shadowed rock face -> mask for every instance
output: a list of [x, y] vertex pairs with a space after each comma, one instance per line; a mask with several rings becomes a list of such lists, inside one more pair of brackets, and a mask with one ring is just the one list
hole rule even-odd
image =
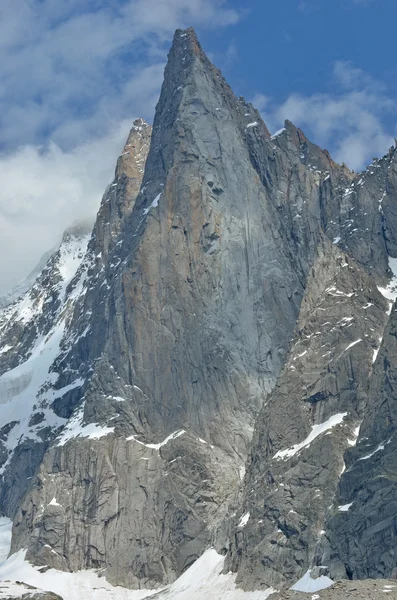
[[265, 404], [258, 420], [244, 488], [244, 497], [239, 515], [249, 513], [250, 517], [244, 528], [237, 526], [230, 552], [233, 568], [238, 568], [239, 580], [248, 587], [287, 584], [295, 580], [307, 570], [325, 534], [327, 518], [339, 508], [333, 504], [341, 474], [345, 471], [344, 452], [356, 443], [359, 428], [368, 404], [368, 381], [373, 369], [373, 356], [379, 347], [387, 319], [388, 302], [379, 292], [372, 278], [336, 246], [325, 239], [320, 245], [307, 286], [289, 355], [275, 387]]
[[[379, 474], [378, 451], [369, 463], [374, 476], [364, 484], [356, 455], [367, 437], [374, 447], [392, 436], [394, 416], [389, 390], [393, 388], [393, 311], [389, 321], [389, 303], [379, 291], [389, 280], [388, 257], [397, 254], [395, 231], [396, 162], [394, 149], [358, 176], [336, 163], [288, 120], [283, 131], [272, 138], [257, 111], [242, 98], [236, 98], [219, 71], [208, 61], [192, 29], [175, 33], [153, 126], [136, 120], [116, 167], [115, 179], [105, 192], [87, 251], [52, 318], [47, 317], [45, 335], [61, 324], [65, 330], [50, 369], [53, 378], [43, 380], [31, 427], [45, 428], [50, 415], [56, 425], [42, 435], [42, 446], [31, 466], [29, 487], [18, 488], [19, 507], [14, 522], [12, 551], [28, 547], [28, 560], [65, 570], [100, 567], [112, 583], [134, 587], [154, 587], [173, 581], [211, 544], [227, 554], [227, 567], [238, 572], [238, 581], [247, 589], [291, 584], [313, 566], [324, 565], [340, 577], [378, 576], [372, 568], [375, 558], [351, 549], [349, 539], [359, 540], [371, 519], [388, 556], [380, 575], [389, 577], [393, 568], [392, 508], [386, 509], [393, 487], [392, 455]], [[35, 449], [29, 428], [4, 473], [0, 511], [14, 515], [11, 505], [14, 472], [23, 480], [23, 451]], [[350, 517], [351, 496], [360, 492], [368, 505], [368, 521]], [[370, 482], [381, 490], [372, 505], [368, 500]], [[19, 364], [18, 354], [5, 352], [5, 359]], [[385, 519], [377, 521], [378, 505], [385, 507]], [[50, 412], [40, 421], [40, 405]], [[383, 339], [376, 365], [372, 360]], [[8, 436], [8, 421], [0, 435]]]

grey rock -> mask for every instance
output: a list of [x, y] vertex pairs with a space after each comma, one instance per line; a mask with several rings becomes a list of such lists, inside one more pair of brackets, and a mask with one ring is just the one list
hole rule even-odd
[[[372, 360], [387, 321], [387, 302], [377, 289], [374, 280], [337, 247], [324, 238], [318, 249], [318, 256], [311, 271], [288, 358], [272, 393], [265, 403], [258, 420], [244, 486], [244, 493], [238, 516], [249, 513], [250, 517], [245, 527], [239, 526], [238, 519], [233, 525], [228, 566], [238, 571], [238, 580], [249, 589], [290, 584], [300, 578], [311, 565], [318, 544], [323, 536], [331, 502], [335, 495], [340, 476], [344, 469], [344, 451], [356, 440], [355, 429], [362, 420], [367, 403], [367, 382], [372, 370]], [[311, 440], [308, 436], [321, 424], [328, 421], [330, 425], [326, 431]], [[332, 426], [333, 415], [340, 415], [339, 424]]]
[[268, 600], [308, 600], [309, 598], [317, 600], [383, 600], [388, 597], [393, 599], [397, 594], [397, 584], [395, 580], [373, 580], [369, 579], [364, 581], [342, 581], [335, 583], [332, 587], [309, 594], [304, 592], [286, 591], [270, 595]]
[[[258, 112], [242, 98], [236, 98], [220, 72], [207, 59], [192, 29], [176, 31], [152, 128], [142, 120], [136, 120], [116, 167], [115, 179], [106, 190], [88, 246], [77, 272], [60, 296], [56, 257], [52, 258], [29, 293], [34, 315], [24, 327], [15, 305], [0, 316], [0, 351], [0, 368], [4, 374], [29, 359], [39, 334], [44, 339], [61, 323], [65, 334], [29, 417], [31, 431], [10, 451], [7, 445], [18, 421], [0, 422], [0, 457], [4, 471], [0, 494], [0, 511], [14, 518], [12, 552], [26, 547], [28, 560], [66, 571], [98, 567], [112, 583], [132, 587], [159, 587], [175, 580], [211, 545], [227, 555], [226, 568], [237, 571], [237, 580], [246, 590], [289, 586], [309, 569], [319, 572], [324, 564], [334, 577], [391, 577], [397, 567], [394, 558], [394, 424], [395, 316], [378, 288], [390, 282], [389, 258], [397, 255], [395, 202], [397, 181], [395, 148], [360, 175], [337, 164], [288, 120], [281, 134], [271, 137]], [[362, 468], [363, 455], [383, 445]], [[365, 549], [371, 539], [373, 553]]]
[[396, 573], [397, 561], [395, 554], [396, 536], [395, 530], [396, 514], [396, 420], [396, 383], [397, 347], [396, 340], [397, 324], [395, 308], [393, 307], [388, 325], [385, 331], [369, 389], [369, 398], [361, 427], [357, 446], [348, 452], [346, 459], [347, 468], [340, 482], [338, 490], [338, 504], [350, 506], [346, 512], [331, 514], [327, 526], [327, 533], [322, 550], [322, 558], [326, 560], [334, 577], [354, 579], [389, 577]]

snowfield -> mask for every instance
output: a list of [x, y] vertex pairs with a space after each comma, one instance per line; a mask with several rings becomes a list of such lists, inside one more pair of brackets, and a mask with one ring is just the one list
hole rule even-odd
[[[94, 596], [96, 600], [140, 600], [144, 598], [156, 600], [266, 600], [275, 590], [271, 589], [255, 592], [245, 592], [236, 588], [234, 574], [221, 574], [225, 559], [213, 549], [209, 549], [176, 581], [170, 586], [161, 590], [130, 590], [125, 588], [112, 586], [104, 577], [99, 577], [95, 571], [88, 570], [75, 573], [66, 573], [51, 569], [43, 573], [25, 560], [26, 551], [19, 551], [8, 558], [0, 567], [0, 581], [20, 581], [44, 590], [51, 591], [60, 595], [66, 600], [85, 600]], [[4, 522], [10, 533], [10, 522], [7, 518]], [[6, 550], [6, 544], [2, 544], [0, 552]], [[10, 544], [12, 538], [8, 535], [6, 543]]]

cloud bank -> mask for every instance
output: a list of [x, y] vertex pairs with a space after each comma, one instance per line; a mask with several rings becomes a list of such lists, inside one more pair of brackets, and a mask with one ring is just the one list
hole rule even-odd
[[142, 116], [150, 120], [158, 97], [163, 75], [165, 53], [175, 29], [192, 25], [210, 28], [224, 27], [235, 24], [239, 19], [239, 13], [229, 7], [227, 0], [67, 0], [17, 0], [0, 5], [0, 76], [2, 83], [0, 94], [0, 173], [2, 184], [0, 196], [0, 294], [5, 292], [27, 274], [35, 265], [41, 254], [58, 243], [64, 229], [77, 219], [93, 219], [105, 188], [112, 178], [117, 156], [120, 152], [134, 118]]
[[41, 254], [59, 243], [63, 231], [75, 221], [92, 221], [99, 206], [100, 199], [107, 185], [113, 177], [116, 158], [124, 143], [131, 121], [123, 121], [109, 134], [82, 144], [72, 150], [66, 152], [52, 142], [44, 149], [31, 145], [25, 146], [0, 160], [0, 179], [2, 183], [0, 202], [0, 293], [5, 292], [34, 268]]
[[292, 94], [281, 104], [277, 104], [267, 95], [259, 93], [251, 100], [260, 111], [270, 130], [275, 131], [283, 125], [286, 118], [303, 129], [306, 135], [314, 142], [330, 151], [333, 158], [340, 163], [344, 162], [353, 170], [361, 170], [376, 156], [382, 156], [394, 142], [393, 135], [384, 129], [383, 120], [385, 114], [397, 114], [397, 101], [389, 97], [383, 85], [349, 62], [336, 61], [330, 74], [330, 87], [333, 92], [308, 95]]

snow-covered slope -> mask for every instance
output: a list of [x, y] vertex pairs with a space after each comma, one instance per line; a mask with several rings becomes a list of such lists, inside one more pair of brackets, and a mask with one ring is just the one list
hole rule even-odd
[[176, 581], [170, 586], [160, 591], [148, 590], [131, 590], [113, 586], [94, 571], [90, 570], [73, 573], [67, 573], [51, 569], [41, 573], [38, 567], [34, 567], [25, 560], [25, 551], [20, 551], [12, 555], [0, 568], [0, 581], [8, 580], [12, 581], [19, 580], [39, 588], [55, 592], [60, 595], [66, 600], [85, 600], [88, 594], [89, 598], [94, 592], [96, 600], [140, 600], [144, 598], [148, 600], [266, 600], [275, 590], [271, 589], [254, 592], [245, 592], [236, 588], [234, 574], [222, 574], [224, 558], [213, 549], [209, 549]]
[[[73, 311], [74, 303], [82, 290], [81, 281], [83, 275], [73, 280], [86, 252], [89, 239], [88, 227], [76, 226], [66, 230], [59, 248], [52, 253], [45, 266], [37, 269], [38, 275], [28, 291], [0, 311], [0, 476], [9, 468], [12, 472], [13, 458], [17, 452], [29, 452], [25, 472], [13, 472], [13, 479], [22, 479], [17, 487], [15, 499], [22, 495], [29, 477], [33, 474], [35, 466], [52, 435], [67, 420], [56, 415], [51, 406], [55, 399], [62, 395], [63, 391], [53, 389], [59, 377], [54, 368], [54, 362], [59, 352], [64, 331]], [[1, 485], [0, 497], [4, 500], [4, 495], [8, 493], [7, 486]], [[78, 379], [73, 385], [77, 386], [82, 384]]]
[[28, 292], [37, 279], [49, 260], [56, 250], [56, 248], [53, 248], [42, 255], [38, 263], [28, 276], [21, 281], [9, 291], [1, 296], [0, 297], [0, 309], [4, 308], [12, 303]]
[[5, 517], [0, 517], [0, 566], [5, 562], [8, 556], [10, 550], [11, 542], [11, 536], [12, 524], [11, 520]]

